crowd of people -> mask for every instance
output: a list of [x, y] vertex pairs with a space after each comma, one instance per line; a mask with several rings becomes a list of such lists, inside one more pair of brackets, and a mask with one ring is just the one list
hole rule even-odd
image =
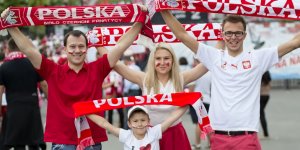
[[[146, 57], [147, 63], [135, 62], [133, 55], [123, 55], [136, 38], [142, 29], [144, 21], [136, 22], [119, 40], [109, 51], [104, 47], [97, 47], [98, 58], [92, 62], [86, 62], [88, 43], [85, 33], [77, 30], [68, 32], [64, 37], [56, 39], [52, 35], [53, 48], [42, 41], [31, 40], [16, 27], [7, 28], [11, 38], [8, 42], [8, 50], [0, 69], [0, 94], [6, 93], [7, 111], [4, 117], [0, 139], [2, 148], [6, 149], [25, 150], [25, 145], [31, 150], [36, 150], [43, 147], [44, 141], [52, 143], [51, 150], [75, 150], [77, 146], [77, 134], [74, 124], [74, 113], [71, 106], [75, 103], [93, 99], [109, 98], [128, 96], [163, 94], [182, 92], [189, 86], [189, 91], [202, 92], [204, 105], [209, 111], [209, 116], [213, 132], [208, 135], [211, 150], [261, 150], [261, 145], [258, 137], [259, 119], [261, 119], [265, 137], [269, 136], [263, 110], [268, 101], [268, 89], [271, 79], [262, 75], [271, 68], [284, 55], [300, 47], [300, 33], [292, 39], [276, 47], [260, 49], [259, 51], [254, 51], [249, 48], [244, 48], [243, 44], [247, 34], [246, 30], [247, 26], [243, 17], [235, 15], [227, 15], [222, 22], [222, 32], [223, 40], [218, 42], [216, 46], [209, 46], [196, 40], [188, 34], [179, 21], [167, 9], [160, 12], [167, 25], [177, 38], [195, 54], [195, 65], [191, 67], [180, 67], [180, 64], [186, 65], [186, 60], [182, 59], [178, 61], [173, 48], [170, 44], [163, 42], [157, 44]], [[92, 137], [95, 143], [84, 150], [102, 150], [101, 143], [107, 140], [106, 130], [118, 137], [119, 141], [124, 143], [124, 149], [129, 150], [143, 149], [152, 150], [181, 150], [200, 149], [199, 128], [195, 126], [195, 143], [191, 145], [180, 118], [188, 108], [187, 106], [179, 107], [168, 105], [147, 105], [117, 110], [120, 117], [119, 125], [113, 125], [112, 111], [107, 111], [108, 121], [105, 119], [104, 112], [88, 115], [88, 123], [92, 132]], [[38, 83], [48, 99], [46, 123], [44, 135], [38, 101]], [[9, 8], [2, 12], [1, 18], [6, 18], [9, 12]], [[191, 112], [192, 121], [196, 123], [195, 112]], [[143, 12], [147, 11], [146, 6], [139, 6]], [[260, 97], [262, 87], [261, 102]], [[29, 125], [24, 125], [25, 121]]]

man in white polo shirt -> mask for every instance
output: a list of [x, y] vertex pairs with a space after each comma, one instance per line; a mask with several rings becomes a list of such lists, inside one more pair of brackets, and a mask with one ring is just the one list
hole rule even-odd
[[193, 51], [205, 66], [209, 69], [212, 74], [211, 101], [210, 106], [209, 116], [211, 120], [211, 124], [215, 132], [211, 137], [211, 150], [260, 150], [261, 148], [257, 134], [259, 126], [259, 103], [261, 78], [264, 72], [271, 68], [276, 62], [277, 64], [279, 58], [293, 50], [300, 47], [300, 34], [298, 34], [291, 40], [277, 47], [262, 49], [258, 51], [250, 51], [250, 49], [243, 49], [243, 43], [246, 36], [246, 23], [242, 17], [233, 15], [229, 15], [223, 20], [222, 29], [222, 35], [224, 39], [224, 43], [228, 50], [221, 50], [199, 43], [189, 35], [172, 14], [168, 11], [162, 11], [161, 13], [165, 21], [177, 38]]

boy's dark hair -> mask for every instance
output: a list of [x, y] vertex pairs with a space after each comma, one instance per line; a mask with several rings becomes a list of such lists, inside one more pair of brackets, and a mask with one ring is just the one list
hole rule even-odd
[[67, 44], [67, 40], [70, 35], [77, 37], [80, 37], [81, 35], [85, 38], [86, 42], [86, 47], [88, 44], [88, 40], [85, 34], [82, 32], [78, 30], [74, 30], [69, 32], [65, 35], [64, 40], [64, 46], [68, 45]]
[[15, 42], [11, 37], [8, 41], [8, 45], [9, 51], [19, 51], [19, 49]]
[[243, 25], [244, 29], [245, 32], [246, 30], [246, 22], [243, 17], [236, 15], [227, 15], [224, 19], [222, 23], [222, 29], [224, 29], [224, 26], [226, 22], [235, 23], [239, 23], [240, 21]]

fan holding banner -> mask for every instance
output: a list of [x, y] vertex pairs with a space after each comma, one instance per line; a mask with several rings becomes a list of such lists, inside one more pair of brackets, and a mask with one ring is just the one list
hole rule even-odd
[[[77, 102], [102, 98], [102, 84], [104, 79], [114, 66], [124, 52], [133, 42], [142, 29], [147, 17], [146, 7], [135, 5], [99, 5], [95, 6], [86, 6], [78, 7], [74, 6], [40, 7], [11, 7], [2, 12], [1, 16], [0, 29], [6, 29], [22, 52], [26, 55], [40, 75], [48, 82], [48, 103], [45, 134], [44, 141], [52, 143], [52, 149], [71, 149], [75, 150], [78, 143], [77, 134], [74, 124], [74, 113], [72, 109], [72, 105]], [[108, 54], [98, 59], [94, 62], [90, 63], [85, 62], [88, 41], [85, 34], [77, 30], [71, 31], [65, 35], [64, 42], [64, 50], [67, 54], [67, 64], [63, 65], [58, 65], [41, 55], [37, 49], [32, 43], [17, 27], [20, 26], [37, 25], [58, 24], [71, 24], [111, 22], [115, 22], [115, 20], [125, 22], [129, 22], [134, 23], [131, 29], [127, 31]], [[93, 131], [91, 137], [84, 140], [81, 148], [87, 150], [92, 149], [97, 150], [101, 150], [101, 142], [106, 141], [107, 137], [104, 130], [88, 120], [86, 127], [90, 127]], [[142, 31], [143, 34], [151, 32], [150, 27], [147, 31]], [[99, 115], [104, 115], [102, 111]]]
[[[235, 3], [223, 2], [213, 2], [196, 0], [194, 1], [182, 0], [178, 1], [172, 0], [176, 5], [167, 3], [161, 0], [156, 0], [157, 10], [160, 11], [163, 18], [176, 37], [194, 52], [207, 69], [212, 73], [211, 99], [209, 115], [214, 132], [211, 136], [211, 150], [253, 149], [260, 150], [261, 148], [257, 134], [259, 125], [259, 99], [261, 79], [264, 72], [272, 67], [284, 55], [300, 47], [300, 33], [284, 44], [270, 48], [266, 48], [256, 51], [249, 49], [244, 49], [243, 44], [247, 35], [246, 30], [246, 22], [240, 15], [290, 19], [294, 19], [299, 20], [299, 7], [291, 1], [273, 1], [267, 4], [264, 1], [250, 2], [235, 0]], [[224, 40], [223, 43], [227, 49], [223, 50], [219, 50], [213, 47], [208, 46], [196, 40], [190, 36], [176, 19], [168, 10], [178, 9], [188, 11], [199, 11], [236, 14], [237, 15], [227, 15], [224, 19], [222, 25], [222, 35]], [[269, 10], [268, 14], [255, 11], [249, 13], [250, 9], [254, 10], [258, 9], [262, 11]], [[281, 11], [271, 11], [276, 9]], [[248, 3], [245, 5], [242, 3]], [[259, 3], [262, 5], [257, 5]]]

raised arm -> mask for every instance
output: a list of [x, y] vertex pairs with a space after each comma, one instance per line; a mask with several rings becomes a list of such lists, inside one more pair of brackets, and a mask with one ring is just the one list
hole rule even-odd
[[283, 44], [278, 47], [278, 51], [279, 57], [281, 57], [290, 52], [300, 47], [300, 33], [297, 33], [292, 40], [289, 41]]
[[[198, 64], [193, 68], [189, 70], [187, 70], [183, 72], [182, 73], [184, 80], [184, 85], [186, 85], [196, 80], [202, 76], [206, 73], [207, 73], [208, 69], [201, 63]], [[225, 42], [222, 40], [220, 40], [216, 43], [215, 48], [219, 49], [223, 49], [224, 51], [225, 47]]]
[[[24, 53], [31, 62], [35, 68], [39, 69], [41, 64], [42, 58], [42, 57], [37, 48], [33, 45], [32, 41], [31, 41], [16, 27], [12, 27], [14, 28], [9, 28], [7, 29], [9, 33], [13, 39], [20, 50], [20, 51]], [[1, 13], [1, 18], [5, 18], [4, 19], [8, 16], [9, 10], [9, 8], [8, 8]]]
[[184, 107], [179, 107], [174, 110], [167, 119], [163, 121], [161, 125], [162, 131], [163, 132], [169, 127], [176, 121], [185, 113], [189, 106], [182, 106]]
[[[129, 47], [134, 41], [142, 28], [143, 24], [138, 22], [134, 23], [130, 30], [129, 30], [119, 39], [117, 43], [113, 48], [112, 50], [108, 52], [108, 59], [110, 66], [111, 67], [113, 68], [119, 59], [122, 55], [125, 50], [129, 48]], [[142, 10], [143, 11], [147, 11], [147, 9], [145, 6], [139, 5], [139, 6]]]
[[130, 68], [126, 65], [120, 61], [118, 61], [116, 65], [115, 65], [113, 69], [122, 76], [126, 79], [133, 83], [137, 84], [141, 87], [143, 87], [143, 80], [145, 76], [145, 73], [141, 71], [135, 70]]
[[[134, 70], [130, 68], [120, 61], [118, 61], [114, 67], [113, 69], [122, 76], [129, 81], [139, 85], [141, 88], [143, 84], [143, 81], [145, 74], [144, 72], [136, 70]], [[98, 47], [97, 50], [101, 56], [109, 52], [108, 51], [105, 47], [104, 47]]]
[[175, 34], [176, 38], [180, 40], [181, 41], [195, 53], [197, 53], [198, 48], [199, 44], [198, 41], [191, 37], [186, 31], [178, 20], [172, 15], [170, 11], [166, 10], [161, 11], [161, 13], [164, 20], [173, 33]]
[[186, 85], [196, 80], [205, 74], [208, 70], [202, 63], [199, 64], [194, 67], [194, 68], [187, 70], [183, 72], [182, 73], [184, 81], [184, 85]]
[[99, 126], [107, 130], [117, 137], [119, 137], [120, 128], [118, 128], [109, 123], [107, 120], [102, 117], [98, 115], [92, 114], [88, 115], [87, 116], [87, 117]]

